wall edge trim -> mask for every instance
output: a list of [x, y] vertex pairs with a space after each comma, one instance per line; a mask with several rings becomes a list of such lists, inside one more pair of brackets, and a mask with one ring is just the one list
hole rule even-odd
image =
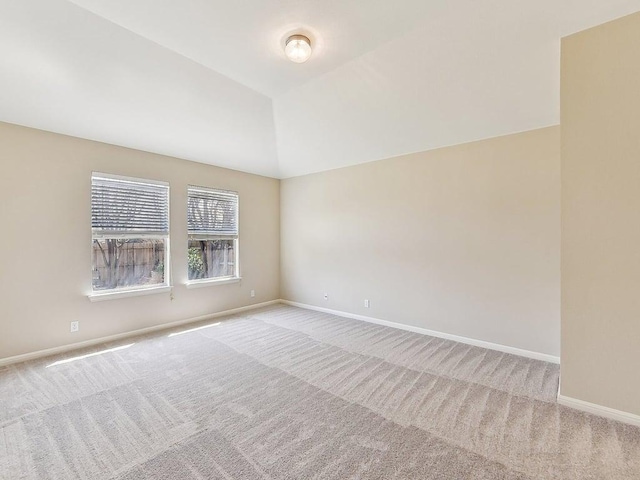
[[444, 339], [510, 354], [556, 364], [560, 364], [560, 357], [503, 345], [461, 336], [446, 333], [427, 329], [362, 315], [315, 306], [287, 300], [280, 300], [281, 303], [288, 305], [335, 315], [343, 317], [403, 330]]
[[84, 341], [36, 351], [4, 358], [0, 358], [0, 367], [28, 361], [72, 351], [97, 345], [103, 343], [111, 342], [132, 337], [169, 329], [180, 326], [243, 312], [260, 308], [275, 304], [280, 303], [279, 299], [273, 300], [199, 316], [135, 330]]
[[558, 394], [557, 400], [560, 405], [580, 411], [631, 425], [640, 427], [640, 415], [636, 415], [634, 414], [588, 402], [563, 395]]

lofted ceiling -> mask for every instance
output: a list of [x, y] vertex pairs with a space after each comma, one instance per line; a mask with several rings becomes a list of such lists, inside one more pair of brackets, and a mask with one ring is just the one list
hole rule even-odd
[[[640, 10], [640, 0], [235, 0], [0, 0], [0, 120], [274, 177], [288, 177], [536, 128], [559, 123], [559, 57], [561, 36]], [[301, 31], [311, 37], [315, 50], [309, 62], [299, 65], [286, 61], [281, 45], [288, 34]]]
[[[445, 1], [412, 1], [368, 0], [364, 1], [342, 0], [239, 0], [71, 0], [72, 2], [109, 20], [268, 96], [273, 97], [326, 73], [414, 27], [433, 10], [436, 5]], [[283, 51], [283, 41], [289, 35], [301, 31], [307, 33], [314, 45], [313, 60], [302, 67], [286, 61]]]

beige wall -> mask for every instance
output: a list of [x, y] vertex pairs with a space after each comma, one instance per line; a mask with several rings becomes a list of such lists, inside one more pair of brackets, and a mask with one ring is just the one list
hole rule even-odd
[[[282, 296], [289, 300], [349, 312], [557, 356], [560, 349], [560, 128], [553, 127], [534, 131], [284, 180], [281, 187]], [[371, 308], [364, 308], [364, 299], [371, 300]], [[329, 301], [323, 299], [323, 292], [329, 293]]]
[[640, 13], [564, 38], [562, 48], [562, 395], [640, 415], [640, 89]]
[[[0, 123], [0, 352], [1, 358], [106, 336], [279, 298], [279, 180], [273, 179], [7, 124]], [[92, 171], [102, 172], [167, 181], [171, 186], [171, 249], [173, 261], [174, 301], [167, 294], [153, 295], [91, 303], [86, 296], [91, 288], [90, 176]], [[187, 290], [184, 285], [187, 275], [186, 188], [189, 183], [239, 191], [240, 197], [240, 225], [241, 283]], [[80, 332], [69, 333], [70, 321], [80, 320]], [[250, 298], [250, 289], [256, 289], [256, 298]]]

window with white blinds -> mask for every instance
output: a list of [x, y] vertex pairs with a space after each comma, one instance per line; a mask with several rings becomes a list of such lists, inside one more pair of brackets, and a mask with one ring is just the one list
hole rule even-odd
[[188, 186], [188, 233], [190, 237], [204, 236], [208, 238], [215, 237], [238, 238], [238, 194], [235, 192], [211, 189], [200, 187]]
[[110, 236], [115, 235], [148, 235], [165, 236], [169, 234], [169, 184], [157, 183], [152, 183], [148, 181], [128, 179], [100, 174], [93, 174], [92, 179], [91, 199], [92, 203], [92, 230], [94, 235]]
[[190, 281], [232, 278], [238, 277], [238, 216], [239, 198], [237, 192], [194, 186], [188, 186], [187, 220], [188, 228], [188, 272]]
[[169, 248], [169, 185], [163, 182], [93, 173], [91, 190], [92, 266], [93, 275], [92, 282], [94, 293], [103, 293], [115, 290], [127, 290], [168, 286]]

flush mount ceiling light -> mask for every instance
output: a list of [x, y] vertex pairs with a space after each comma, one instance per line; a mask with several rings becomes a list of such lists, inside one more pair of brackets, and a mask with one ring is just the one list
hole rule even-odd
[[293, 63], [305, 63], [310, 57], [312, 52], [311, 43], [308, 37], [299, 34], [295, 34], [287, 38], [285, 45], [285, 54]]

